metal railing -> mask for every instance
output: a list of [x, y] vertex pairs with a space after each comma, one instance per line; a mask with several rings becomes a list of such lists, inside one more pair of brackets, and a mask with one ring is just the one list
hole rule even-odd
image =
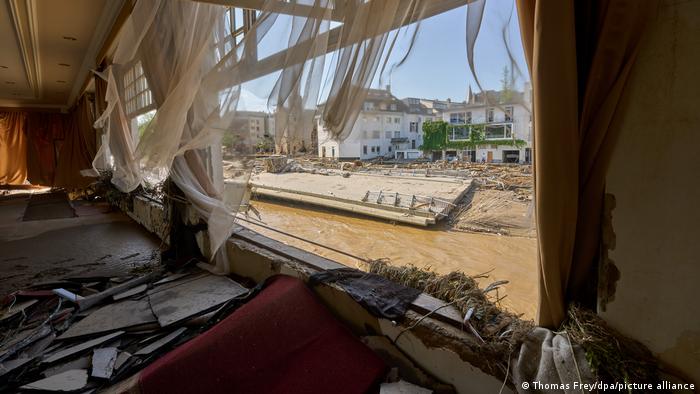
[[429, 213], [438, 216], [446, 217], [451, 209], [455, 207], [455, 205], [446, 200], [433, 197], [405, 194], [394, 192], [385, 192], [381, 191], [367, 191], [362, 200], [363, 202], [389, 206], [406, 209], [423, 213]]

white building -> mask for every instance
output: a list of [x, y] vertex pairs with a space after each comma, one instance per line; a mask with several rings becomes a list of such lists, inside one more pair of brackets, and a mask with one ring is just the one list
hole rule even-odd
[[408, 99], [401, 101], [394, 96], [387, 90], [370, 89], [357, 120], [349, 136], [343, 142], [333, 141], [319, 118], [318, 129], [318, 157], [346, 160], [364, 160], [380, 157], [402, 159], [415, 159], [423, 156], [420, 148], [422, 144], [422, 122], [435, 120], [436, 116], [416, 99]]
[[[530, 163], [532, 159], [532, 131], [530, 106], [527, 98], [530, 93], [511, 92], [507, 98], [500, 92], [488, 91], [489, 100], [484, 99], [485, 94], [477, 94], [467, 103], [452, 106], [442, 113], [442, 119], [451, 125], [448, 131], [448, 140], [457, 142], [470, 140], [470, 131], [477, 125], [483, 129], [484, 144], [478, 145], [476, 149], [456, 150], [446, 150], [447, 157], [457, 157], [462, 160], [470, 161], [502, 163]], [[439, 158], [443, 152], [433, 152], [434, 158]]]

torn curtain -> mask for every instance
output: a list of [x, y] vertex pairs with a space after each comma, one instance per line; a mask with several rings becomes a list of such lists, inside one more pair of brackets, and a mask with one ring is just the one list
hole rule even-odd
[[27, 141], [25, 132], [26, 116], [25, 112], [0, 112], [0, 185], [19, 185], [24, 183], [27, 177]]
[[538, 325], [556, 328], [564, 319], [567, 303], [575, 301], [590, 305], [595, 303], [596, 264], [600, 243], [600, 225], [606, 172], [618, 131], [613, 122], [621, 104], [622, 93], [635, 57], [645, 23], [654, 4], [646, 3], [642, 5], [632, 0], [613, 0], [590, 2], [577, 2], [554, 0], [517, 0], [523, 44], [533, 86], [533, 110], [535, 153], [535, 196], [537, 216], [539, 293]]

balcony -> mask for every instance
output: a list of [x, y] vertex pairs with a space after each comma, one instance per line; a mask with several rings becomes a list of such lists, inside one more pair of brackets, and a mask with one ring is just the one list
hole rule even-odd
[[391, 143], [407, 143], [408, 141], [408, 137], [395, 137], [391, 138]]
[[487, 123], [471, 125], [472, 124], [452, 125], [451, 131], [448, 131], [448, 137], [450, 141], [468, 141], [470, 138], [472, 127], [476, 127], [483, 128], [484, 132], [484, 141], [495, 140], [513, 139], [513, 122], [501, 122], [499, 123]]

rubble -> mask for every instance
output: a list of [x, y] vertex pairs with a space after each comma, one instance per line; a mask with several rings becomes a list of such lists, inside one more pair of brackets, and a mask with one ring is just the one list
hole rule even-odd
[[[193, 269], [189, 271], [168, 275], [160, 269], [136, 278], [108, 277], [92, 278], [90, 284], [69, 278], [53, 283], [61, 286], [51, 290], [28, 289], [16, 291], [3, 299], [0, 326], [0, 391], [36, 391], [69, 392], [107, 387], [147, 366], [151, 360], [171, 349], [174, 344], [195, 337], [201, 327], [215, 317], [212, 312], [236, 297], [248, 295], [249, 290], [228, 278]], [[183, 327], [191, 321], [196, 321], [199, 325]], [[37, 287], [42, 288], [50, 287], [50, 282]]]

